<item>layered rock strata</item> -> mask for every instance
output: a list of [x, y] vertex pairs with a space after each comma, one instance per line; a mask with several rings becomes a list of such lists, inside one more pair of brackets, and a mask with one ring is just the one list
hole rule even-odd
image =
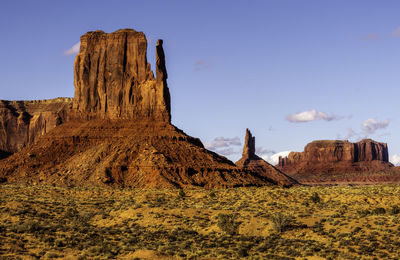
[[72, 102], [72, 98], [55, 98], [57, 99], [30, 101], [12, 101], [0, 100], [0, 159], [19, 151], [26, 146], [37, 141], [39, 137], [46, 133], [67, 120], [67, 111], [71, 108]]
[[75, 84], [74, 110], [78, 112], [75, 116], [84, 119], [91, 119], [95, 118], [106, 119], [152, 120], [170, 122], [170, 96], [166, 81], [167, 77], [162, 39], [157, 42], [156, 53], [156, 79], [154, 76], [150, 65], [147, 61], [147, 41], [145, 35], [141, 32], [137, 32], [131, 29], [124, 29], [111, 33], [100, 31], [89, 32], [81, 37], [80, 51], [76, 57], [74, 66]]
[[255, 137], [253, 137], [249, 129], [246, 129], [245, 143], [243, 149], [242, 158], [236, 162], [236, 165], [241, 168], [258, 174], [270, 180], [270, 182], [283, 186], [291, 186], [299, 183], [294, 179], [285, 174], [255, 154]]
[[[280, 157], [277, 168], [303, 182], [310, 180], [314, 182], [318, 182], [318, 178], [329, 182], [336, 181], [349, 181], [356, 180], [361, 181], [364, 179], [362, 175], [369, 176], [369, 179], [374, 180], [374, 173], [391, 171], [393, 166], [388, 160], [388, 148], [386, 143], [380, 143], [370, 139], [365, 139], [356, 143], [352, 143], [348, 141], [338, 140], [326, 140], [314, 141], [306, 145], [303, 152], [292, 152], [285, 158]], [[381, 173], [379, 176], [383, 176]]]
[[81, 37], [81, 49], [75, 60], [75, 94], [72, 108], [68, 113], [68, 121], [58, 126], [44, 135], [33, 145], [27, 146], [19, 152], [5, 159], [0, 161], [0, 180], [12, 183], [18, 182], [63, 185], [113, 185], [145, 188], [202, 187], [219, 187], [258, 186], [271, 184], [271, 180], [255, 172], [238, 167], [226, 158], [205, 149], [200, 140], [189, 136], [171, 124], [170, 97], [167, 81], [167, 71], [165, 65], [165, 56], [161, 39], [156, 44], [156, 78], [154, 77], [146, 58], [147, 42], [143, 33], [127, 29], [108, 34], [101, 31], [87, 33]]

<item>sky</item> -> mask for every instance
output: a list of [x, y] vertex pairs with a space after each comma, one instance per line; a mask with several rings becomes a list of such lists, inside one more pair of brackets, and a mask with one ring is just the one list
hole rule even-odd
[[157, 39], [163, 39], [168, 73], [168, 83], [172, 98], [172, 123], [192, 136], [199, 137], [206, 147], [234, 161], [240, 159], [246, 127], [250, 129], [256, 138], [257, 154], [272, 162], [277, 159], [277, 154], [285, 154], [289, 151], [303, 151], [304, 146], [313, 140], [330, 139], [341, 139], [356, 141], [366, 138], [388, 143], [390, 159], [393, 163], [400, 164], [400, 120], [398, 108], [400, 93], [400, 1], [356, 0], [282, 0], [154, 1], [150, 0], [80, 1], [15, 1], [0, 2], [0, 100], [27, 100], [74, 96], [73, 63], [78, 49], [80, 36], [88, 31], [99, 30], [110, 32], [123, 28], [131, 28], [145, 33], [148, 40], [148, 61], [155, 67], [155, 47]]

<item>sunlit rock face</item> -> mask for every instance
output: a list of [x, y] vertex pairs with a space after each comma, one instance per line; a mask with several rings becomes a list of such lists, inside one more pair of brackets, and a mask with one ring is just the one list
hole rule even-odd
[[72, 104], [72, 98], [55, 98], [57, 99], [29, 101], [12, 101], [0, 100], [0, 159], [5, 157], [20, 150], [26, 146], [35, 142], [42, 135], [50, 131], [57, 126], [66, 121], [67, 116], [67, 112], [70, 108]]
[[88, 32], [81, 37], [80, 51], [76, 57], [74, 65], [74, 83], [75, 87], [74, 106], [74, 117], [89, 119], [97, 118], [106, 119], [123, 119], [161, 121], [170, 122], [170, 96], [166, 81], [167, 75], [165, 64], [165, 57], [161, 40], [158, 41], [156, 49], [156, 79], [154, 76], [150, 65], [147, 61], [147, 41], [144, 34], [131, 29], [124, 29], [111, 33], [105, 33], [101, 31]]

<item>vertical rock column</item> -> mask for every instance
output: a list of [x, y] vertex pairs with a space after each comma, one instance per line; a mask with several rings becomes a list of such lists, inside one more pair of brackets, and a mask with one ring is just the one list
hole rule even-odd
[[256, 157], [255, 152], [255, 137], [253, 137], [249, 129], [246, 129], [245, 143], [243, 148], [242, 157], [242, 158], [246, 158], [251, 159]]

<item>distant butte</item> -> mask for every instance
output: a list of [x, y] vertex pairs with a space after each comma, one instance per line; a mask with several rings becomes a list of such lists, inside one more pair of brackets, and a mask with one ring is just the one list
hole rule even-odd
[[[205, 149], [200, 140], [189, 136], [171, 124], [170, 95], [167, 83], [167, 73], [162, 39], [158, 41], [156, 48], [156, 78], [147, 60], [147, 41], [144, 33], [125, 28], [112, 33], [105, 33], [101, 31], [89, 32], [81, 37], [81, 47], [74, 64], [74, 76], [75, 94], [73, 100], [68, 99], [51, 106], [44, 105], [38, 108], [39, 112], [26, 106], [30, 101], [21, 102], [21, 107], [5, 102], [2, 108], [3, 116], [0, 120], [12, 123], [2, 124], [4, 136], [0, 140], [0, 146], [9, 157], [0, 161], [0, 180], [9, 183], [46, 184], [63, 185], [106, 185], [124, 187], [156, 188], [261, 186], [275, 183], [263, 175], [246, 168], [238, 167], [226, 158]], [[33, 124], [34, 118], [39, 118], [47, 110], [51, 116], [44, 117], [40, 124]], [[15, 144], [9, 140], [19, 140]]]
[[303, 152], [292, 152], [285, 158], [280, 157], [277, 167], [289, 175], [304, 183], [366, 183], [395, 182], [400, 180], [400, 176], [396, 171], [398, 170], [388, 160], [388, 148], [386, 143], [380, 143], [370, 139], [364, 139], [359, 142], [353, 143], [341, 140], [326, 140], [314, 141], [306, 145]]
[[255, 154], [255, 137], [253, 137], [249, 129], [246, 129], [245, 143], [243, 149], [242, 158], [236, 162], [237, 166], [243, 169], [258, 173], [260, 175], [266, 178], [271, 182], [283, 186], [291, 186], [299, 183], [294, 179], [285, 174]]

